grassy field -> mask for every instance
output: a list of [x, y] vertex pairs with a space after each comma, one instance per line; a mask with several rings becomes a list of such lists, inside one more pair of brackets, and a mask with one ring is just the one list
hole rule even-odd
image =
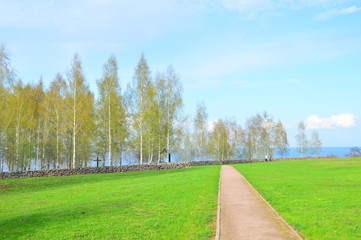
[[0, 239], [162, 239], [208, 239], [213, 233], [216, 212], [219, 172], [219, 166], [208, 166], [206, 167], [194, 167], [187, 169], [144, 172], [70, 176], [62, 177], [32, 178], [0, 180]]
[[285, 219], [288, 223], [298, 230], [305, 239], [314, 240], [361, 240], [361, 158], [355, 159], [344, 159], [301, 161], [293, 161], [247, 164], [242, 164], [234, 165], [261, 194]]

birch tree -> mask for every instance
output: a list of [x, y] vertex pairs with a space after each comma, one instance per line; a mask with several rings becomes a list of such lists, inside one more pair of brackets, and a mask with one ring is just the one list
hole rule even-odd
[[298, 125], [298, 134], [296, 135], [297, 151], [297, 152], [301, 154], [301, 157], [303, 157], [305, 153], [307, 153], [309, 150], [309, 142], [307, 139], [307, 137], [305, 131], [305, 125], [303, 121], [301, 121]]
[[128, 85], [127, 92], [127, 109], [129, 114], [131, 125], [132, 134], [130, 135], [130, 139], [132, 148], [136, 150], [140, 165], [145, 161], [146, 145], [146, 141], [147, 119], [146, 112], [147, 108], [150, 102], [148, 98], [150, 92], [149, 89], [152, 85], [149, 67], [143, 53], [136, 67], [132, 83]]
[[0, 48], [0, 112], [2, 113], [0, 119], [0, 152], [2, 161], [5, 153], [5, 141], [6, 141], [5, 137], [15, 113], [9, 107], [9, 97], [11, 93], [11, 88], [12, 84], [15, 80], [15, 75], [13, 67], [12, 68], [10, 57], [8, 52], [3, 45]]
[[172, 65], [170, 65], [167, 70], [166, 75], [166, 94], [167, 92], [166, 99], [166, 123], [165, 127], [166, 137], [166, 148], [170, 153], [172, 146], [177, 143], [175, 142], [176, 136], [176, 121], [178, 120], [178, 116], [182, 107], [183, 100], [182, 97], [182, 86], [180, 82], [179, 78], [174, 69]]
[[312, 133], [309, 145], [311, 154], [316, 156], [320, 154], [322, 145], [318, 132], [315, 130], [313, 130]]
[[262, 120], [261, 116], [258, 114], [255, 116], [253, 116], [246, 121], [245, 132], [244, 130], [243, 147], [243, 156], [247, 159], [249, 160], [253, 158], [258, 157], [260, 156], [260, 152], [262, 152], [261, 143], [261, 133]]
[[121, 153], [124, 149], [126, 133], [126, 119], [121, 90], [119, 83], [117, 60], [114, 56], [111, 56], [103, 68], [103, 76], [97, 83], [99, 94], [99, 98], [97, 102], [97, 124], [96, 126], [97, 130], [96, 143], [98, 151], [105, 160], [106, 153], [108, 156], [110, 167], [114, 164], [116, 157], [120, 157]]
[[224, 121], [223, 120], [219, 120], [214, 122], [213, 129], [209, 135], [208, 148], [209, 155], [212, 156], [214, 160], [218, 160], [223, 161], [230, 157], [229, 153], [230, 154], [234, 154], [227, 151], [230, 149], [229, 134], [227, 127]]
[[227, 150], [227, 156], [230, 157], [240, 156], [242, 153], [242, 142], [244, 137], [244, 133], [243, 130], [239, 124], [235, 121], [226, 120], [225, 122], [229, 137], [229, 144]]
[[275, 143], [278, 155], [285, 156], [289, 151], [289, 146], [287, 134], [285, 130], [281, 121], [279, 121], [275, 126]]
[[71, 154], [71, 162], [70, 167], [74, 168], [78, 166], [84, 166], [90, 155], [92, 133], [94, 121], [94, 95], [90, 92], [83, 73], [82, 65], [77, 54], [73, 59], [72, 67], [68, 74], [68, 92], [66, 98], [68, 114], [68, 123], [70, 127], [70, 133], [72, 138], [71, 145], [72, 149]]
[[[171, 65], [167, 69], [166, 74], [157, 74], [155, 79], [156, 91], [156, 96], [159, 112], [158, 110], [159, 117], [158, 115], [159, 123], [158, 121], [159, 128], [158, 133], [158, 163], [160, 160], [160, 150], [163, 148], [169, 154], [175, 150], [174, 148], [177, 143], [177, 132], [178, 130], [177, 125], [179, 120], [179, 116], [182, 106], [183, 99], [182, 98], [182, 86], [180, 82], [179, 78], [174, 69]], [[165, 140], [165, 147], [162, 146]]]
[[208, 115], [206, 111], [206, 107], [203, 101], [197, 105], [196, 111], [196, 115], [194, 119], [194, 137], [199, 161], [202, 161], [204, 156], [206, 155], [207, 143], [207, 125]]
[[65, 150], [63, 141], [67, 126], [65, 124], [65, 102], [66, 86], [66, 82], [60, 74], [57, 74], [55, 78], [51, 83], [46, 95], [46, 110], [48, 118], [49, 133], [48, 146], [48, 156], [46, 157], [53, 159], [54, 164], [54, 168], [59, 169], [60, 165], [64, 162], [64, 158], [62, 152]]

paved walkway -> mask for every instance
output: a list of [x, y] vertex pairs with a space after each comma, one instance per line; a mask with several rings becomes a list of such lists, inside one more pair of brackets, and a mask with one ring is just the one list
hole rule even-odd
[[220, 197], [219, 236], [221, 240], [294, 240], [302, 239], [290, 229], [287, 225], [258, 194], [248, 183], [240, 173], [231, 166], [224, 165], [221, 169]]

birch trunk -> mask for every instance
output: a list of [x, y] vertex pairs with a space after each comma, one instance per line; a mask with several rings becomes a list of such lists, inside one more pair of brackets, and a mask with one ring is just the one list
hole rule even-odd
[[112, 144], [111, 127], [111, 114], [110, 99], [110, 95], [108, 98], [108, 148], [109, 162], [109, 166], [112, 166]]
[[35, 164], [35, 168], [38, 165], [39, 161], [39, 153], [40, 137], [40, 124], [39, 122], [37, 129], [37, 136], [36, 151], [36, 155]]
[[55, 168], [58, 169], [59, 169], [59, 117], [57, 108], [55, 106], [56, 118], [56, 159]]
[[75, 168], [76, 152], [76, 86], [76, 79], [74, 79], [73, 102], [73, 136], [72, 140], [73, 144], [72, 163], [72, 167]]
[[[41, 161], [45, 163], [45, 147], [44, 138], [46, 137], [47, 121], [45, 121], [44, 126], [44, 133], [43, 137], [42, 150], [42, 154]], [[49, 169], [50, 167], [50, 165], [49, 158], [46, 165], [46, 169]]]
[[[143, 114], [141, 111], [140, 116], [140, 164], [143, 164]], [[142, 94], [143, 94], [141, 91], [140, 102], [140, 109], [143, 109], [143, 98]]]
[[157, 162], [160, 163], [161, 155], [161, 138], [159, 135], [158, 140], [158, 158]]

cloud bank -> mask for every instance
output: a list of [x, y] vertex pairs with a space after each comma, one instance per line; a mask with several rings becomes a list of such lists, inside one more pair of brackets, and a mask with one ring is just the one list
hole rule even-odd
[[343, 114], [333, 115], [331, 117], [327, 118], [322, 118], [316, 115], [313, 115], [309, 116], [306, 120], [306, 128], [309, 129], [329, 129], [339, 127], [345, 128], [354, 127], [356, 126], [356, 116], [352, 114], [348, 113]]

